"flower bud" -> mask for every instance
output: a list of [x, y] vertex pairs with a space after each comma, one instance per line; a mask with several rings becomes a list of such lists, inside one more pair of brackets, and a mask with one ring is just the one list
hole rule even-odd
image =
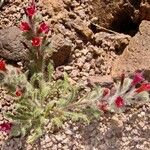
[[26, 14], [30, 17], [31, 17], [35, 14], [36, 10], [36, 8], [34, 4], [32, 4], [32, 5], [26, 8]]
[[46, 23], [42, 22], [40, 25], [38, 32], [41, 33], [45, 33], [46, 35], [49, 31], [49, 27]]
[[28, 23], [26, 22], [21, 22], [20, 25], [20, 29], [25, 32], [28, 32], [30, 29], [30, 27]]
[[115, 106], [118, 108], [120, 108], [124, 106], [124, 101], [122, 97], [118, 96], [115, 100]]

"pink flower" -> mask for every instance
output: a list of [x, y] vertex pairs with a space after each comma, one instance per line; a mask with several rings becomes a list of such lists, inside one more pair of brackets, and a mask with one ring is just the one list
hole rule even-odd
[[144, 79], [141, 73], [136, 73], [134, 76], [133, 80], [131, 84], [133, 85], [131, 86], [134, 86], [144, 80]]
[[42, 22], [44, 23], [41, 23], [39, 29], [39, 33], [43, 33], [47, 34], [49, 31], [49, 27], [46, 23]]
[[102, 101], [98, 103], [98, 108], [102, 111], [104, 112], [107, 111], [107, 106], [108, 106], [107, 102], [103, 101]]
[[26, 14], [30, 17], [31, 17], [35, 14], [36, 10], [35, 4], [32, 4], [32, 5], [26, 8]]
[[118, 96], [115, 101], [115, 106], [118, 108], [120, 108], [124, 106], [124, 101], [122, 97]]
[[33, 46], [37, 47], [41, 45], [41, 38], [39, 37], [34, 37], [32, 40], [32, 46]]
[[5, 122], [1, 124], [0, 125], [0, 131], [9, 132], [12, 128], [12, 126], [13, 124], [9, 122], [5, 123]]
[[23, 93], [22, 92], [20, 88], [16, 89], [16, 92], [15, 93], [17, 97], [22, 96]]
[[110, 89], [106, 88], [103, 90], [103, 97], [110, 95]]
[[26, 22], [21, 22], [20, 27], [21, 30], [25, 32], [29, 31], [30, 29], [30, 27], [28, 23]]
[[0, 70], [2, 71], [6, 71], [7, 69], [6, 68], [6, 64], [4, 60], [0, 59]]
[[145, 91], [150, 91], [150, 83], [146, 83], [142, 84], [139, 88], [136, 89], [137, 94], [138, 93]]

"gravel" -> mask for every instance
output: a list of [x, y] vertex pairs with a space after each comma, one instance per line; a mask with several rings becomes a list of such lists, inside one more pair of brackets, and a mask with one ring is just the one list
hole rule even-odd
[[[150, 120], [149, 112], [150, 108], [150, 103], [143, 105], [135, 106], [124, 113], [120, 114], [102, 114], [98, 121], [95, 121], [88, 125], [84, 125], [80, 123], [73, 123], [70, 121], [64, 123], [63, 128], [56, 133], [48, 133], [48, 127], [46, 127], [47, 133], [42, 137], [33, 145], [26, 144], [24, 138], [11, 138], [5, 133], [0, 132], [0, 149], [5, 150], [80, 150], [131, 150], [150, 150], [150, 128], [149, 124]], [[82, 80], [86, 81], [89, 76], [102, 75], [110, 75], [112, 62], [117, 58], [116, 45], [120, 46], [122, 42], [127, 45], [131, 37], [129, 36], [117, 33], [102, 32], [95, 34], [89, 25], [98, 18], [92, 16], [92, 6], [90, 5], [88, 0], [73, 0], [72, 2], [69, 0], [64, 0], [64, 7], [60, 8], [62, 11], [61, 13], [49, 10], [42, 6], [41, 0], [37, 4], [39, 9], [43, 15], [45, 19], [53, 25], [53, 30], [52, 34], [56, 34], [60, 33], [69, 38], [72, 42], [72, 52], [67, 64], [56, 68], [56, 78], [60, 78], [63, 71], [66, 71], [74, 83]], [[0, 14], [0, 30], [11, 26], [18, 25], [23, 16], [24, 12], [22, 9], [27, 4], [28, 0], [10, 0], [8, 4], [3, 7]], [[0, 123], [7, 119], [3, 115], [4, 112], [13, 110], [13, 100], [7, 96], [5, 92], [1, 90], [0, 95], [1, 102], [0, 105], [1, 112], [0, 117]]]

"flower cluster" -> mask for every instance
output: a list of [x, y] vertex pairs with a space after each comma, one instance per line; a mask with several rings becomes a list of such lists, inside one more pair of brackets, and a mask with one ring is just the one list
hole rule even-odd
[[20, 24], [20, 29], [25, 33], [31, 32], [29, 33], [33, 35], [31, 41], [33, 47], [37, 47], [41, 46], [42, 42], [42, 37], [39, 35], [44, 34], [48, 34], [48, 33], [50, 29], [48, 25], [44, 22], [40, 22], [38, 26], [36, 27], [38, 28], [35, 28], [35, 24], [33, 23], [35, 23], [36, 15], [37, 10], [36, 9], [35, 3], [31, 3], [31, 5], [30, 5], [26, 8], [25, 9], [26, 14], [27, 18], [27, 20], [26, 21], [22, 21]]
[[[131, 101], [138, 98], [142, 92], [143, 95], [145, 91], [146, 92], [150, 91], [150, 83], [145, 82], [144, 78], [142, 74], [143, 73], [136, 72], [133, 78], [134, 79], [125, 78], [125, 74], [124, 73], [121, 75], [121, 79], [120, 84], [116, 85], [113, 89], [113, 91], [112, 93], [110, 89], [107, 89], [105, 88], [104, 87], [102, 96], [98, 102], [98, 108], [102, 111], [104, 112], [110, 110], [115, 111], [119, 111], [123, 109], [127, 105], [133, 102], [131, 102]], [[149, 96], [148, 94], [148, 98], [149, 100]], [[141, 99], [143, 98], [141, 97], [140, 97]], [[137, 86], [138, 84], [138, 88]]]

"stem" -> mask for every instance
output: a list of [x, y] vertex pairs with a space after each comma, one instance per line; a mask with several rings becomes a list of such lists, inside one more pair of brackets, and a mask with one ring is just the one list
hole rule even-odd
[[72, 109], [76, 107], [82, 105], [86, 105], [84, 106], [88, 105], [87, 106], [91, 104], [89, 103], [88, 102], [88, 101], [84, 99], [86, 101], [79, 101], [75, 103], [71, 104], [68, 105], [68, 107], [67, 105], [65, 109]]

